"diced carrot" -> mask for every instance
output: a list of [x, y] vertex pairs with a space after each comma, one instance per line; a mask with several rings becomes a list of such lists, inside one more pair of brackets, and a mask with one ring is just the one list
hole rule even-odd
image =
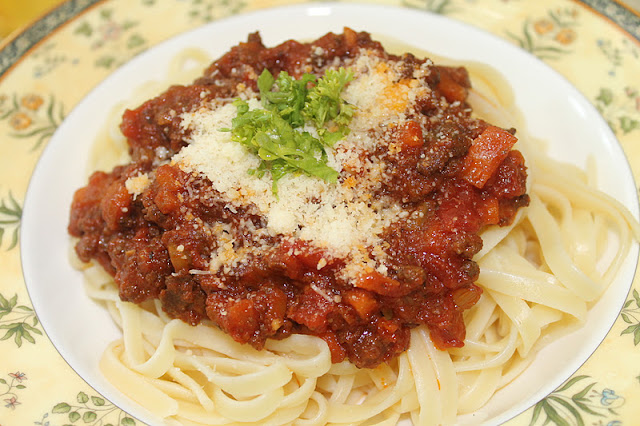
[[517, 142], [517, 138], [505, 130], [495, 126], [489, 126], [474, 140], [464, 160], [462, 173], [462, 177], [477, 188], [483, 188], [486, 183], [489, 179], [496, 171], [502, 162], [508, 155], [513, 145]]
[[128, 192], [123, 182], [117, 181], [108, 186], [106, 190], [100, 204], [102, 216], [108, 229], [114, 230], [118, 229], [120, 220], [125, 216], [126, 216], [131, 206], [133, 197]]
[[349, 303], [357, 312], [361, 318], [366, 319], [373, 313], [379, 309], [379, 305], [377, 301], [370, 292], [358, 288], [347, 291], [344, 297], [347, 303]]
[[438, 90], [444, 95], [448, 102], [452, 103], [457, 101], [460, 102], [464, 102], [468, 96], [468, 92], [467, 88], [455, 81], [449, 72], [445, 67], [439, 68], [440, 72], [440, 80], [437, 86]]
[[152, 184], [156, 192], [154, 196], [154, 201], [160, 211], [164, 214], [170, 214], [176, 211], [180, 206], [179, 194], [181, 193], [181, 183], [179, 178], [180, 170], [176, 167], [168, 165], [162, 165], [156, 169], [156, 181]]
[[497, 198], [490, 198], [485, 201], [483, 206], [479, 211], [481, 218], [485, 225], [495, 224], [499, 224], [500, 217], [499, 202]]
[[410, 148], [422, 146], [424, 142], [422, 131], [420, 124], [413, 120], [409, 120], [402, 126], [397, 130], [396, 136], [399, 142], [402, 147]]
[[383, 275], [376, 271], [370, 272], [360, 276], [354, 280], [354, 287], [360, 288], [374, 292], [381, 295], [390, 296], [395, 295], [401, 288], [400, 282], [389, 277]]
[[190, 269], [191, 263], [190, 257], [188, 252], [185, 252], [185, 245], [177, 244], [173, 241], [167, 244], [167, 249], [169, 253], [170, 260], [176, 272], [184, 272]]

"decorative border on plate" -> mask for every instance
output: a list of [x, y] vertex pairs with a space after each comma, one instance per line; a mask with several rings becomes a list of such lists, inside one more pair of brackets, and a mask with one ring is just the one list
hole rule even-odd
[[576, 0], [580, 3], [584, 4], [592, 9], [597, 13], [607, 18], [620, 27], [639, 42], [640, 42], [640, 16], [636, 14], [625, 6], [619, 3], [615, 0]]
[[49, 34], [65, 23], [71, 18], [78, 15], [90, 7], [103, 0], [68, 0], [60, 5], [40, 19], [33, 23], [2, 46], [0, 44], [0, 78], [29, 50], [42, 40]]

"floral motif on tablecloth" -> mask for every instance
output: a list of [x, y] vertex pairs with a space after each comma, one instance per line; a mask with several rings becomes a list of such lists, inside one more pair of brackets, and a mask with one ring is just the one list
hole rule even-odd
[[21, 347], [25, 340], [33, 344], [35, 343], [35, 339], [34, 335], [42, 335], [40, 328], [39, 321], [33, 309], [23, 304], [18, 305], [18, 298], [17, 294], [8, 299], [0, 293], [0, 331], [4, 331], [4, 335], [0, 336], [0, 341], [6, 341], [11, 338], [17, 347]]
[[23, 383], [27, 378], [25, 372], [16, 371], [6, 375], [7, 378], [0, 378], [0, 396], [3, 400], [5, 408], [14, 409], [21, 404], [18, 392], [26, 388], [27, 387]]
[[89, 16], [77, 25], [74, 30], [74, 34], [87, 39], [90, 43], [91, 50], [105, 53], [99, 53], [94, 62], [95, 66], [109, 69], [113, 69], [125, 62], [148, 47], [148, 43], [142, 33], [136, 30], [139, 21], [126, 17], [122, 18], [116, 15], [112, 8], [101, 8], [99, 13]]
[[191, 4], [189, 5], [188, 12], [189, 18], [203, 23], [210, 22], [223, 16], [239, 13], [246, 8], [246, 1], [238, 0], [183, 0]]
[[453, 12], [457, 10], [453, 0], [403, 0], [402, 2], [403, 6], [424, 10], [434, 13], [446, 15], [452, 14]]
[[621, 90], [616, 90], [606, 87], [600, 89], [595, 99], [595, 106], [607, 122], [612, 129], [618, 136], [627, 134], [640, 129], [640, 92], [637, 87], [628, 86]]
[[540, 424], [545, 425], [551, 423], [561, 426], [570, 425], [586, 425], [585, 419], [594, 416], [599, 420], [608, 420], [606, 424], [613, 424], [617, 423], [618, 409], [626, 403], [624, 396], [617, 394], [615, 390], [608, 388], [597, 389], [601, 387], [587, 375], [579, 375], [572, 378], [534, 406], [530, 426]]
[[120, 409], [100, 396], [94, 395], [91, 396], [86, 393], [81, 391], [76, 396], [75, 401], [70, 402], [59, 402], [48, 412], [43, 415], [40, 420], [33, 423], [36, 425], [49, 426], [53, 420], [59, 421], [65, 424], [71, 423], [75, 423], [82, 419], [82, 424], [90, 426], [104, 426], [108, 425], [133, 426], [137, 424], [135, 420]]
[[617, 71], [623, 67], [625, 61], [636, 61], [640, 60], [640, 49], [627, 38], [623, 38], [615, 41], [611, 39], [599, 38], [596, 41], [597, 47], [609, 63], [611, 67], [608, 71], [608, 74], [612, 77], [616, 77]]
[[52, 136], [65, 117], [64, 106], [52, 96], [45, 99], [42, 95], [35, 93], [28, 93], [23, 95], [15, 94], [11, 95], [0, 94], [0, 121], [7, 121], [11, 130], [9, 136], [20, 141], [27, 141], [31, 150], [36, 150], [47, 140]]
[[631, 334], [633, 337], [634, 346], [640, 344], [640, 294], [635, 288], [632, 293], [632, 297], [625, 303], [621, 312], [621, 317], [626, 324], [630, 324], [621, 332], [621, 335]]
[[19, 235], [19, 230], [22, 213], [22, 207], [10, 191], [8, 195], [0, 200], [0, 248], [4, 248], [7, 250], [11, 250], [17, 246]]
[[32, 73], [34, 78], [39, 79], [46, 77], [53, 71], [64, 65], [69, 64], [73, 66], [79, 63], [79, 56], [69, 56], [69, 52], [59, 49], [56, 42], [48, 42], [34, 52], [32, 56], [34, 60], [33, 70]]
[[522, 25], [520, 34], [508, 31], [506, 35], [523, 49], [535, 55], [539, 58], [545, 60], [556, 60], [572, 51], [572, 46], [578, 36], [576, 28], [579, 24], [579, 15], [578, 10], [574, 7], [549, 9], [546, 15], [538, 18], [527, 18]]

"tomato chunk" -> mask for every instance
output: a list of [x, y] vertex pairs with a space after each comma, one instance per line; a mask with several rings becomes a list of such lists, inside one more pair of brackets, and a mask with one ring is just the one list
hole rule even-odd
[[408, 120], [403, 126], [399, 128], [397, 134], [397, 138], [403, 148], [413, 148], [422, 146], [424, 142], [422, 131], [420, 124], [412, 120]]
[[477, 188], [483, 188], [486, 183], [495, 172], [503, 161], [508, 155], [513, 145], [517, 142], [517, 138], [506, 130], [495, 126], [489, 126], [474, 140], [464, 160], [463, 166], [462, 177]]

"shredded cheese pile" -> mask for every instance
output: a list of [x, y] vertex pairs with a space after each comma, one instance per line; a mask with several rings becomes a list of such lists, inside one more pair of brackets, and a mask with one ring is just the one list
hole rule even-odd
[[[244, 231], [254, 232], [256, 245], [252, 248], [235, 249], [231, 231], [224, 226], [212, 227], [219, 243], [211, 258], [210, 268], [211, 272], [241, 262], [249, 252], [259, 253], [265, 232], [271, 236], [281, 235], [305, 241], [314, 247], [325, 250], [328, 255], [347, 260], [345, 273], [362, 271], [363, 266], [386, 274], [381, 236], [382, 232], [395, 221], [408, 215], [396, 201], [384, 196], [371, 197], [372, 192], [379, 188], [385, 172], [383, 163], [369, 154], [381, 146], [389, 145], [390, 141], [384, 137], [384, 130], [389, 124], [401, 125], [417, 97], [429, 88], [418, 83], [419, 74], [410, 79], [401, 79], [399, 72], [376, 56], [362, 52], [349, 67], [355, 76], [342, 93], [343, 99], [355, 106], [349, 134], [327, 150], [328, 165], [339, 172], [338, 183], [331, 183], [303, 174], [289, 174], [280, 179], [277, 197], [272, 191], [272, 182], [268, 176], [259, 177], [247, 171], [258, 166], [260, 160], [242, 145], [233, 141], [228, 130], [237, 111], [233, 104], [214, 101], [181, 116], [181, 126], [191, 134], [187, 145], [170, 160], [187, 173], [204, 176], [210, 180], [214, 189], [221, 194], [229, 209], [241, 207], [266, 219], [266, 229], [259, 229], [249, 223]], [[262, 107], [256, 93], [245, 89], [242, 95], [252, 109]], [[318, 265], [319, 270], [327, 263], [324, 258]], [[426, 65], [414, 74], [426, 71]], [[144, 178], [137, 177], [137, 184]], [[131, 182], [131, 188], [139, 187]]]

